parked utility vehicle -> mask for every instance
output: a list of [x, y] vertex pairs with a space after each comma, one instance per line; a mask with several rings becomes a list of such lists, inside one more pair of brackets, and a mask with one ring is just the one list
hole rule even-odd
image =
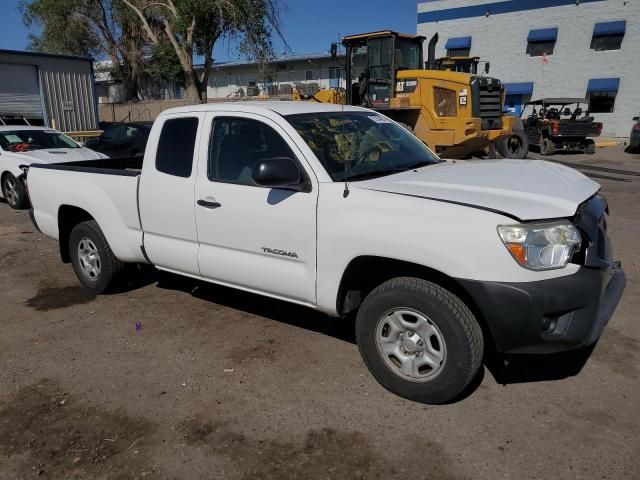
[[430, 403], [450, 402], [466, 388], [480, 368], [486, 342], [505, 352], [553, 352], [581, 347], [596, 342], [619, 301], [625, 284], [624, 273], [614, 261], [606, 231], [607, 206], [598, 184], [569, 167], [538, 161], [445, 162], [438, 158], [413, 135], [383, 115], [363, 108], [296, 102], [250, 102], [182, 107], [163, 112], [153, 125], [144, 158], [55, 165], [31, 165], [27, 178], [34, 222], [43, 233], [58, 240], [63, 262], [71, 262], [82, 285], [98, 294], [112, 287], [127, 263], [147, 263], [164, 270], [300, 304], [340, 317], [356, 311], [356, 338], [365, 363], [381, 385], [404, 397]]
[[522, 113], [524, 131], [527, 137], [529, 145], [536, 145], [542, 155], [552, 155], [558, 151], [577, 151], [589, 154], [595, 153], [596, 149], [595, 142], [589, 137], [598, 137], [601, 133], [603, 126], [601, 122], [595, 122], [589, 111], [589, 100], [582, 98], [544, 98], [526, 104]]
[[24, 188], [21, 165], [28, 165], [32, 163], [58, 163], [62, 162], [105, 158], [105, 156], [93, 151], [78, 144], [71, 138], [56, 130], [46, 127], [17, 126], [0, 126], [0, 198], [4, 198], [11, 207], [15, 209], [25, 208], [27, 204], [27, 196]]

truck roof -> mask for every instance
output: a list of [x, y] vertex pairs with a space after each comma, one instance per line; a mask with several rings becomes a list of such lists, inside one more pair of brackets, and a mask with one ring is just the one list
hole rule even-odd
[[360, 107], [346, 106], [335, 104], [300, 101], [242, 101], [238, 102], [219, 102], [196, 105], [191, 105], [173, 108], [163, 111], [160, 116], [173, 113], [228, 111], [254, 113], [263, 113], [267, 111], [272, 111], [284, 116], [289, 115], [308, 113], [336, 112], [345, 111], [365, 111], [366, 109]]

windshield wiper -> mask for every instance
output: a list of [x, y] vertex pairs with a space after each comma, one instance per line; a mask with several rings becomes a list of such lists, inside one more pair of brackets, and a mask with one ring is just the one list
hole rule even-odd
[[357, 180], [361, 180], [379, 177], [393, 174], [400, 173], [435, 164], [436, 162], [432, 162], [422, 161], [415, 164], [408, 165], [394, 168], [377, 170], [355, 174], [346, 178], [350, 181]]

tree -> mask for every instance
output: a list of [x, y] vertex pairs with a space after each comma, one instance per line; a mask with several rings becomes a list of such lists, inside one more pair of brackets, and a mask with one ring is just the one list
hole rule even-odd
[[130, 99], [137, 99], [140, 79], [144, 71], [142, 56], [146, 43], [144, 35], [140, 30], [137, 18], [121, 0], [22, 0], [20, 7], [25, 25], [31, 27], [37, 25], [41, 28], [39, 33], [30, 35], [30, 50], [89, 56], [96, 58], [109, 58], [112, 62], [114, 74], [123, 81], [125, 98]]
[[[273, 56], [272, 43], [272, 33], [274, 29], [281, 37], [279, 17], [281, 6], [278, 0], [121, 0], [136, 15], [149, 42], [157, 49], [166, 42], [174, 49], [183, 72], [187, 99], [194, 103], [207, 102], [207, 85], [213, 62], [213, 49], [217, 40], [224, 36], [240, 39], [240, 51], [263, 64]], [[194, 64], [194, 58], [199, 56], [204, 57], [204, 64], [200, 76]]]

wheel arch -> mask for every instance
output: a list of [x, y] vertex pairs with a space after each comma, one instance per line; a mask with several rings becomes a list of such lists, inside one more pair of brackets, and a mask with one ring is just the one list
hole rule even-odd
[[57, 218], [58, 222], [59, 246], [61, 259], [63, 263], [70, 263], [69, 240], [71, 232], [76, 225], [85, 221], [95, 220], [94, 216], [85, 210], [79, 207], [71, 205], [61, 205], [58, 210], [58, 214]]
[[449, 291], [460, 298], [473, 313], [481, 327], [486, 341], [494, 343], [494, 338], [488, 323], [474, 299], [458, 281], [442, 272], [424, 265], [386, 257], [367, 255], [362, 255], [351, 260], [343, 273], [338, 290], [336, 302], [336, 309], [339, 315], [346, 315], [356, 310], [364, 299], [371, 291], [384, 282], [397, 277], [416, 277], [434, 283]]

